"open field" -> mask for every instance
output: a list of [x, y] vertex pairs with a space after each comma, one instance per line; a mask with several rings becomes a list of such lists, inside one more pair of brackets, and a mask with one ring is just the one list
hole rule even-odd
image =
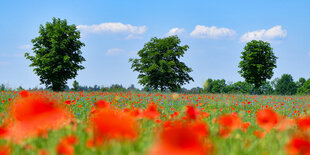
[[87, 154], [178, 154], [182, 153], [213, 154], [295, 154], [309, 154], [310, 146], [309, 132], [310, 126], [309, 116], [310, 96], [258, 96], [211, 94], [170, 94], [122, 92], [117, 93], [85, 92], [64, 92], [58, 93], [21, 91], [23, 92], [0, 92], [0, 125], [0, 151], [6, 151], [16, 154], [51, 154], [62, 153]]

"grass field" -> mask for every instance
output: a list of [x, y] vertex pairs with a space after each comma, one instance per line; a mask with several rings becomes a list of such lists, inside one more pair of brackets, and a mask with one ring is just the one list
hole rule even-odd
[[121, 92], [117, 93], [99, 92], [64, 92], [60, 93], [48, 92], [10, 92], [0, 92], [0, 153], [17, 154], [113, 154], [197, 154], [219, 154], [223, 155], [230, 154], [249, 154], [253, 155], [272, 154], [310, 154], [310, 120], [309, 116], [310, 96], [261, 96], [239, 95], [209, 94], [172, 94]]

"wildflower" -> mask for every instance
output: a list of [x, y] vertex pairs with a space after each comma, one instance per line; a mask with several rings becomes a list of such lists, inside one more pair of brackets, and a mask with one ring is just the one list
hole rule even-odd
[[174, 155], [178, 154], [179, 155], [204, 155], [208, 153], [208, 148], [203, 141], [202, 130], [200, 130], [204, 128], [202, 124], [198, 124], [197, 126], [193, 128], [193, 126], [179, 122], [170, 122], [170, 123], [169, 127], [166, 126], [161, 132], [158, 140], [152, 147], [149, 152], [150, 155], [154, 155], [161, 154], [166, 155], [170, 154]]
[[256, 130], [255, 132], [254, 130], [254, 135], [258, 138], [264, 138], [266, 134], [265, 132], [260, 131]]
[[0, 155], [10, 155], [12, 151], [11, 152], [11, 148], [7, 145], [3, 145], [5, 146], [0, 146]]
[[310, 129], [310, 115], [307, 116], [299, 119], [297, 119], [297, 125], [300, 130], [306, 131]]
[[24, 90], [20, 91], [19, 95], [24, 98], [29, 96], [30, 93], [28, 91]]
[[248, 128], [250, 125], [250, 123], [248, 122], [246, 122], [242, 124], [242, 131], [245, 132], [246, 132]]
[[69, 136], [62, 138], [58, 145], [57, 146], [57, 153], [63, 155], [73, 155], [74, 153], [74, 147], [73, 145], [77, 144], [78, 140], [76, 136], [72, 135], [70, 136]]
[[196, 120], [199, 114], [199, 111], [195, 108], [193, 107], [195, 106], [187, 106], [187, 112], [186, 110], [187, 116], [188, 118], [192, 120]]
[[98, 100], [98, 101], [94, 103], [96, 107], [100, 108], [101, 109], [109, 107], [110, 103], [111, 102], [100, 100]]
[[149, 106], [148, 107], [145, 111], [144, 109], [142, 116], [143, 114], [143, 117], [150, 119], [154, 119], [159, 117], [160, 115], [161, 114], [157, 111], [157, 107], [155, 103], [151, 103], [147, 105]]
[[309, 137], [303, 136], [295, 136], [291, 138], [291, 139], [286, 146], [286, 150], [288, 154], [295, 155], [309, 155], [310, 153], [310, 141]]
[[96, 145], [100, 145], [104, 140], [115, 139], [134, 139], [138, 136], [137, 127], [138, 125], [135, 118], [129, 114], [124, 112], [113, 109], [103, 109], [99, 111], [96, 111], [91, 119], [93, 129], [94, 133], [94, 142]]
[[64, 102], [68, 105], [72, 104], [71, 103], [71, 99], [70, 101], [69, 99]]
[[279, 121], [279, 117], [273, 110], [269, 109], [265, 109], [256, 113], [256, 117], [257, 123], [259, 126], [267, 131], [271, 130], [272, 128], [276, 126]]
[[39, 136], [45, 133], [50, 129], [57, 129], [68, 123], [69, 123], [71, 116], [68, 111], [67, 111], [62, 107], [58, 104], [57, 100], [50, 98], [43, 94], [39, 93], [37, 94], [30, 94], [25, 96], [21, 98], [16, 99], [11, 106], [10, 117], [7, 121], [6, 125], [2, 129], [7, 132], [4, 137], [13, 141], [17, 143], [24, 139], [28, 137], [35, 136]]

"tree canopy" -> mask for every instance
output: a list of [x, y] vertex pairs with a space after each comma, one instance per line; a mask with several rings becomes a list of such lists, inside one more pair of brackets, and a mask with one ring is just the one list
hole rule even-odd
[[25, 53], [25, 57], [31, 61], [30, 67], [35, 67], [34, 71], [40, 78], [40, 82], [55, 91], [59, 91], [64, 89], [66, 85], [68, 79], [76, 77], [78, 71], [85, 68], [80, 64], [86, 60], [82, 56], [81, 47], [86, 45], [80, 41], [80, 33], [77, 29], [75, 25], [68, 25], [66, 20], [62, 20], [58, 18], [53, 18], [51, 22], [47, 22], [44, 26], [40, 24], [39, 31], [39, 36], [34, 39], [32, 39], [34, 56], [30, 56], [29, 53]]
[[242, 59], [239, 64], [239, 68], [242, 69], [238, 72], [242, 75], [241, 76], [245, 78], [245, 81], [254, 85], [257, 90], [267, 79], [271, 79], [273, 75], [273, 69], [277, 67], [276, 65], [276, 61], [277, 57], [274, 55], [273, 50], [268, 42], [253, 40], [249, 42], [248, 42], [244, 48], [244, 50], [241, 54], [243, 55], [240, 58]]
[[276, 94], [287, 95], [291, 95], [296, 94], [297, 90], [297, 88], [296, 84], [293, 80], [293, 77], [289, 74], [283, 74], [280, 79], [278, 79], [275, 85], [275, 90]]
[[308, 80], [303, 83], [302, 88], [301, 86], [298, 90], [298, 94], [310, 94], [310, 77]]
[[175, 91], [181, 88], [181, 84], [182, 85], [190, 81], [194, 81], [192, 77], [188, 73], [192, 72], [192, 69], [188, 67], [178, 59], [183, 56], [185, 51], [187, 51], [189, 47], [188, 45], [180, 46], [180, 39], [176, 36], [170, 36], [165, 38], [158, 38], [154, 37], [148, 42], [144, 46], [138, 53], [139, 58], [129, 60], [132, 64], [131, 68], [135, 71], [139, 72], [138, 78], [141, 85], [149, 87], [153, 89], [170, 90]]

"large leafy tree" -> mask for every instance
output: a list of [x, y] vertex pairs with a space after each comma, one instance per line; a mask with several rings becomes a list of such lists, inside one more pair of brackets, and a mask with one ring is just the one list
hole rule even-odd
[[34, 56], [30, 56], [29, 53], [25, 53], [25, 57], [31, 61], [30, 67], [35, 67], [34, 71], [40, 78], [41, 84], [45, 84], [49, 88], [55, 91], [60, 91], [64, 89], [66, 85], [68, 79], [76, 77], [77, 71], [85, 68], [80, 64], [86, 60], [82, 56], [81, 47], [86, 45], [80, 41], [80, 33], [77, 29], [75, 25], [68, 25], [66, 20], [62, 20], [58, 18], [53, 18], [51, 22], [47, 22], [44, 26], [40, 24], [39, 33], [40, 35], [34, 39], [32, 39]]
[[276, 61], [277, 57], [274, 55], [273, 50], [268, 42], [253, 40], [249, 42], [248, 42], [244, 48], [244, 51], [240, 54], [242, 54], [241, 59], [242, 59], [239, 64], [239, 68], [242, 69], [238, 72], [242, 75], [241, 76], [245, 78], [245, 81], [254, 85], [257, 90], [266, 80], [271, 78], [273, 75], [273, 69], [277, 67], [276, 65]]
[[298, 94], [310, 94], [310, 78], [302, 84], [304, 85], [298, 89]]
[[129, 60], [132, 64], [131, 68], [135, 71], [139, 72], [138, 78], [141, 85], [155, 89], [167, 90], [168, 89], [174, 91], [179, 90], [182, 84], [188, 83], [192, 80], [193, 82], [193, 78], [188, 75], [192, 70], [191, 68], [187, 67], [184, 63], [179, 61], [179, 57], [183, 57], [184, 53], [189, 47], [188, 45], [180, 46], [180, 39], [176, 36], [170, 36], [165, 38], [160, 39], [155, 37], [145, 44], [143, 49], [141, 49], [138, 53], [139, 58]]
[[296, 94], [297, 90], [297, 88], [296, 84], [293, 80], [293, 77], [289, 74], [283, 74], [280, 79], [277, 80], [275, 87], [275, 92], [280, 95], [292, 95]]

